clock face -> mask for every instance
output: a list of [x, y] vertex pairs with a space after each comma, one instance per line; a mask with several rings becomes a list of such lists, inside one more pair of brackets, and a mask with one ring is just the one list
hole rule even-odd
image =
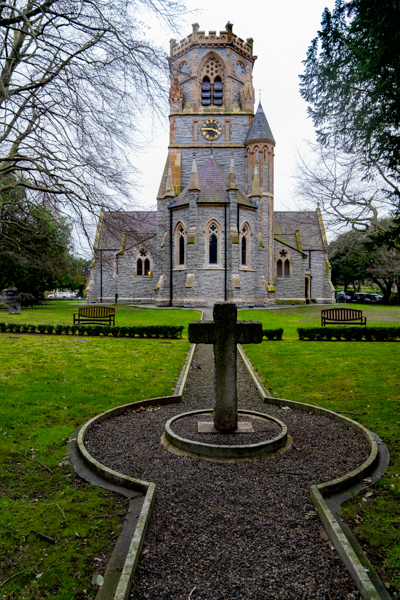
[[214, 119], [207, 119], [201, 126], [201, 132], [203, 136], [209, 141], [213, 141], [220, 137], [222, 133], [222, 125], [218, 120]]

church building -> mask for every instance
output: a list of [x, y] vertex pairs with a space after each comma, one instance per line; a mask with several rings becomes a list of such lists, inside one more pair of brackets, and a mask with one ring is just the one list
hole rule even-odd
[[97, 230], [87, 295], [88, 302], [113, 302], [118, 293], [118, 302], [193, 307], [210, 306], [217, 301], [230, 300], [242, 307], [304, 302], [329, 303], [334, 301], [334, 289], [330, 279], [330, 266], [327, 253], [328, 247], [321, 212], [274, 212], [274, 138], [260, 102], [256, 111], [252, 75], [255, 59], [252, 39], [242, 40], [233, 33], [232, 24], [227, 23], [225, 31], [205, 33], [194, 23], [192, 33], [182, 41], [171, 40], [169, 61], [171, 74], [170, 103], [170, 134], [168, 154], [157, 197], [157, 211], [114, 212], [102, 213]]

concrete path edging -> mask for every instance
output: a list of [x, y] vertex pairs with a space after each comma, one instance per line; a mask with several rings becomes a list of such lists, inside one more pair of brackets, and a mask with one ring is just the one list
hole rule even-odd
[[[180, 375], [174, 395], [149, 399], [130, 403], [110, 409], [92, 418], [79, 428], [71, 437], [71, 450], [69, 454], [71, 462], [76, 472], [85, 479], [107, 489], [112, 489], [129, 497], [133, 495], [129, 491], [137, 492], [130, 501], [126, 519], [121, 533], [117, 540], [112, 554], [109, 563], [121, 563], [121, 560], [115, 559], [114, 554], [123, 554], [122, 567], [107, 577], [107, 569], [104, 578], [104, 584], [100, 587], [95, 600], [128, 600], [134, 576], [150, 522], [154, 507], [156, 486], [152, 483], [124, 475], [105, 466], [90, 455], [84, 444], [85, 437], [88, 431], [97, 424], [112, 417], [122, 414], [128, 410], [135, 410], [154, 405], [163, 405], [181, 402], [191, 364], [193, 359], [195, 345], [191, 345], [186, 360]], [[85, 476], [82, 472], [86, 466], [91, 474]], [[134, 511], [138, 512], [138, 503], [141, 503], [139, 515], [135, 515]], [[129, 516], [131, 524], [126, 525]]]
[[[277, 405], [322, 415], [332, 418], [357, 430], [365, 436], [370, 445], [371, 451], [369, 457], [360, 467], [337, 479], [312, 486], [310, 490], [310, 496], [328, 536], [348, 569], [358, 589], [366, 600], [390, 600], [390, 596], [350, 530], [333, 514], [324, 498], [332, 497], [339, 492], [349, 492], [351, 488], [360, 482], [378, 468], [380, 457], [378, 442], [373, 433], [361, 424], [336, 412], [317, 406], [270, 396], [264, 387], [242, 347], [238, 344], [238, 349], [242, 359], [264, 403]], [[378, 478], [386, 468], [389, 459], [380, 461], [384, 463]], [[345, 499], [343, 496], [337, 504], [337, 509]], [[388, 456], [388, 451], [385, 445], [378, 439], [380, 444], [384, 446]], [[357, 546], [358, 552], [353, 549]]]

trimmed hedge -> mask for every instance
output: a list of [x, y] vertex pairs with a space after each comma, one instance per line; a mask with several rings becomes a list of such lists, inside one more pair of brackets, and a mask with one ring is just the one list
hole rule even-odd
[[100, 336], [149, 338], [163, 338], [172, 339], [181, 338], [184, 326], [147, 325], [139, 326], [123, 326], [87, 325], [56, 325], [46, 324], [36, 325], [13, 323], [0, 323], [0, 332], [23, 333], [32, 333], [66, 335], [70, 334], [75, 335]]
[[300, 340], [319, 341], [330, 341], [334, 340], [339, 341], [395, 341], [400, 339], [400, 327], [357, 327], [351, 326], [347, 327], [343, 326], [334, 327], [327, 326], [323, 327], [315, 327], [311, 328], [303, 327], [297, 329]]
[[283, 331], [285, 331], [281, 328], [277, 329], [269, 329], [263, 330], [263, 338], [265, 338], [268, 340], [281, 340], [283, 335]]

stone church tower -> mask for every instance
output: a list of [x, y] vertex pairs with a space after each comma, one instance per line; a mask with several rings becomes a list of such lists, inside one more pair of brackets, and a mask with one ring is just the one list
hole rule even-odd
[[206, 306], [222, 300], [233, 300], [240, 306], [265, 306], [278, 302], [304, 301], [331, 302], [333, 297], [325, 234], [320, 212], [274, 212], [274, 138], [260, 102], [256, 111], [252, 74], [255, 61], [252, 39], [242, 40], [233, 33], [229, 21], [224, 31], [206, 34], [194, 23], [192, 33], [179, 43], [171, 39], [169, 61], [171, 77], [170, 98], [170, 130], [168, 154], [157, 197], [157, 213], [127, 213], [132, 223], [119, 224], [121, 217], [117, 212], [102, 216], [95, 241], [95, 262], [89, 287], [90, 297], [111, 298], [117, 292], [121, 300], [143, 303], [155, 302], [158, 306]]

